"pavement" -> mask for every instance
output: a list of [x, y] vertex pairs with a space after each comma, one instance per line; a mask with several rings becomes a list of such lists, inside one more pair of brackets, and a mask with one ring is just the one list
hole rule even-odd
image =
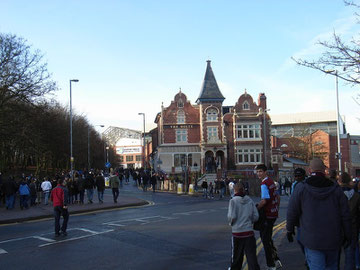
[[[85, 203], [81, 205], [77, 204], [70, 204], [68, 208], [70, 215], [73, 214], [87, 213], [101, 210], [118, 209], [137, 206], [141, 206], [149, 204], [149, 202], [135, 197], [127, 196], [121, 196], [121, 192], [118, 198], [117, 203], [114, 203], [112, 195], [109, 191], [105, 191], [103, 203], [99, 203], [97, 199], [97, 194], [98, 193], [94, 192], [94, 199], [92, 204], [86, 203], [87, 199], [85, 193]], [[20, 209], [18, 197], [17, 198], [14, 209], [7, 210], [3, 204], [1, 204], [0, 209], [0, 224], [7, 224], [24, 222], [25, 221], [36, 220], [53, 217], [53, 208], [51, 202], [47, 205], [41, 204], [33, 206], [23, 210]]]

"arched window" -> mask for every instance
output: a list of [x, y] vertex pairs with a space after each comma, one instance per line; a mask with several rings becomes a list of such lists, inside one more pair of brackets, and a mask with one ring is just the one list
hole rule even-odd
[[179, 110], [177, 113], [177, 123], [180, 124], [185, 123], [185, 114], [183, 110]]
[[184, 101], [183, 103], [182, 99], [179, 99], [177, 104], [178, 108], [183, 108], [184, 106]]
[[242, 108], [243, 106], [243, 110], [250, 110], [250, 106], [248, 102], [246, 101], [244, 102]]
[[218, 112], [215, 108], [211, 108], [209, 109], [208, 109], [206, 113], [207, 117], [207, 121], [217, 121], [218, 117]]

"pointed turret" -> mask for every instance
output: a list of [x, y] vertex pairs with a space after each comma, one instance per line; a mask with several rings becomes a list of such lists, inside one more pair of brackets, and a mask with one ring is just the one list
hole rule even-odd
[[223, 102], [225, 98], [224, 97], [220, 91], [219, 87], [218, 86], [213, 72], [211, 66], [211, 61], [207, 59], [207, 67], [205, 75], [200, 94], [197, 100], [196, 101], [198, 104], [205, 101], [206, 102]]

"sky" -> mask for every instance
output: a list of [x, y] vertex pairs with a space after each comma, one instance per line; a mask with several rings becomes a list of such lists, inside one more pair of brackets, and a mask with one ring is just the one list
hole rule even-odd
[[[139, 112], [146, 113], [146, 131], [155, 127], [154, 121], [162, 103], [168, 107], [180, 89], [194, 105], [199, 94], [206, 69], [206, 60], [210, 60], [219, 87], [225, 98], [223, 105], [234, 105], [245, 89], [256, 101], [259, 93], [265, 92], [270, 115], [303, 112], [336, 110], [335, 77], [298, 65], [290, 58], [315, 59], [324, 51], [316, 42], [330, 39], [334, 31], [347, 41], [358, 34], [360, 27], [356, 20], [354, 8], [345, 6], [342, 0], [271, 0], [235, 0], [119, 0], [115, 1], [71, 0], [0, 0], [1, 11], [0, 22], [0, 32], [13, 34], [25, 38], [32, 47], [41, 51], [54, 81], [58, 82], [59, 90], [53, 95], [62, 105], [69, 106], [69, 79], [79, 79], [78, 83], [72, 83], [72, 102], [74, 111], [87, 117], [92, 125], [105, 125], [104, 129], [97, 127], [99, 133], [109, 126], [114, 126], [139, 130], [143, 130], [143, 119]], [[353, 87], [339, 80], [340, 115], [344, 116], [348, 132], [353, 135], [360, 135], [360, 107], [353, 99], [359, 92], [358, 86]]]

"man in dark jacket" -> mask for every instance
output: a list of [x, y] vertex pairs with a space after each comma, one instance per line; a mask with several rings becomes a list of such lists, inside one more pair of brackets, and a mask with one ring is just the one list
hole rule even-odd
[[66, 187], [66, 181], [62, 178], [61, 177], [58, 181], [58, 185], [51, 191], [50, 199], [53, 203], [54, 210], [55, 224], [55, 237], [61, 236], [60, 235], [60, 220], [61, 214], [63, 217], [63, 222], [61, 228], [61, 232], [65, 237], [67, 234], [67, 225], [69, 217], [68, 208], [67, 210], [68, 200], [68, 191]]
[[359, 233], [360, 209], [360, 197], [359, 193], [355, 192], [355, 191], [351, 184], [351, 178], [349, 174], [344, 171], [339, 177], [338, 182], [343, 191], [347, 198], [350, 210], [351, 220], [351, 228], [352, 234], [351, 243], [348, 247], [344, 249], [345, 257], [345, 265], [344, 269], [355, 269], [355, 258], [356, 244], [358, 243], [359, 239], [358, 235]]
[[93, 203], [93, 194], [95, 185], [95, 181], [92, 173], [90, 171], [89, 173], [85, 179], [85, 187], [88, 200], [88, 203]]
[[15, 200], [15, 196], [18, 189], [18, 186], [12, 176], [11, 176], [3, 183], [2, 188], [3, 192], [5, 196], [6, 202], [6, 209], [12, 209], [14, 208]]
[[321, 159], [315, 158], [310, 163], [310, 175], [303, 184], [301, 181], [296, 187], [293, 194], [290, 198], [287, 214], [287, 235], [289, 242], [292, 242], [294, 233], [295, 226], [300, 225], [301, 231], [300, 240], [305, 248], [306, 261], [311, 269], [337, 269], [338, 265], [338, 253], [343, 243], [346, 247], [350, 244], [351, 238], [351, 218], [347, 199], [339, 185], [335, 184], [325, 176], [325, 165]]
[[95, 184], [97, 188], [98, 193], [98, 197], [99, 203], [103, 203], [103, 199], [105, 187], [105, 180], [103, 176], [99, 173], [97, 173], [96, 180], [95, 179]]

